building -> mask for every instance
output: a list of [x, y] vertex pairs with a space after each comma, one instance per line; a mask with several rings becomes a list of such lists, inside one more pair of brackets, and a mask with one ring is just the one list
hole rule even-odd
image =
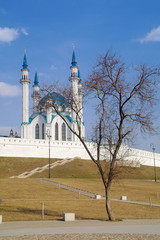
[[[29, 86], [31, 82], [29, 78], [29, 70], [27, 62], [27, 57], [25, 52], [21, 71], [22, 75], [20, 82], [22, 86], [22, 113], [21, 136], [20, 138], [13, 134], [13, 129], [10, 133], [10, 137], [0, 136], [0, 157], [21, 157], [25, 158], [29, 157], [38, 158], [48, 158], [49, 155], [52, 158], [71, 158], [78, 157], [90, 160], [90, 156], [89, 155], [80, 141], [69, 129], [68, 126], [75, 131], [78, 131], [76, 123], [75, 115], [69, 103], [64, 96], [56, 92], [52, 92], [42, 97], [40, 95], [40, 84], [39, 84], [37, 71], [35, 72], [35, 76], [33, 84], [33, 91], [32, 95], [33, 101], [33, 111], [31, 115], [29, 115]], [[83, 120], [83, 105], [82, 82], [78, 65], [77, 64], [75, 54], [75, 50], [73, 49], [72, 61], [70, 66], [71, 74], [69, 78], [71, 86], [71, 93], [80, 113], [80, 118], [82, 133], [82, 137], [85, 137], [85, 128]], [[126, 147], [128, 146], [121, 146], [120, 156], [122, 153], [123, 159], [134, 163], [138, 162], [143, 165], [154, 166], [154, 158], [157, 167], [160, 167], [160, 154], [146, 151]], [[85, 142], [96, 159], [96, 148], [94, 143]], [[55, 105], [61, 113], [64, 119], [64, 120], [58, 115], [54, 109]], [[110, 158], [109, 151], [108, 153], [105, 148], [103, 152], [106, 159]]]
[[[52, 92], [41, 98], [40, 93], [40, 88], [37, 71], [35, 72], [35, 76], [33, 86], [33, 92], [32, 96], [33, 100], [33, 113], [29, 117], [29, 86], [31, 82], [29, 78], [29, 70], [27, 62], [26, 52], [25, 52], [21, 71], [22, 73], [22, 78], [20, 82], [22, 86], [22, 115], [21, 134], [21, 138], [28, 139], [46, 139], [49, 137], [54, 141], [69, 141], [78, 142], [79, 140], [71, 131], [67, 126], [67, 123], [72, 130], [78, 131], [76, 121], [76, 117], [74, 112], [65, 98], [60, 94], [56, 92]], [[69, 80], [71, 83], [71, 93], [74, 100], [80, 111], [81, 115], [81, 121], [82, 137], [85, 137], [85, 129], [83, 119], [83, 111], [82, 107], [83, 103], [82, 84], [79, 67], [77, 65], [75, 54], [75, 50], [73, 49], [72, 61], [70, 66], [71, 74]], [[55, 106], [62, 115], [66, 121], [66, 122], [57, 114], [53, 106]]]

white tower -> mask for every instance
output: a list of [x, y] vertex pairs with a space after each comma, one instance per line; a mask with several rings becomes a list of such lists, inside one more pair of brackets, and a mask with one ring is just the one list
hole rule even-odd
[[39, 92], [40, 88], [38, 78], [37, 71], [36, 69], [35, 75], [33, 88], [33, 92], [32, 96], [33, 100], [33, 111], [35, 114], [38, 110], [38, 106], [40, 98], [40, 96]]
[[[84, 133], [83, 118], [82, 102], [83, 102], [82, 86], [81, 81], [79, 68], [78, 68], [75, 56], [75, 50], [73, 49], [72, 61], [71, 64], [72, 64], [70, 68], [71, 70], [71, 77], [68, 79], [71, 81], [72, 87], [73, 106], [76, 110], [77, 111], [80, 118], [81, 126], [81, 136], [84, 137]], [[73, 110], [72, 112], [72, 116], [74, 129], [76, 131], [78, 131], [76, 121], [76, 114]], [[78, 139], [75, 140], [78, 141]], [[74, 136], [73, 137], [74, 139]]]
[[27, 138], [26, 133], [25, 124], [26, 126], [29, 122], [29, 86], [30, 82], [29, 77], [29, 71], [27, 63], [26, 52], [25, 50], [23, 62], [22, 68], [23, 67], [21, 70], [22, 74], [22, 80], [21, 78], [20, 82], [22, 85], [22, 118], [21, 137], [23, 138]]
[[83, 119], [83, 97], [82, 86], [82, 82], [80, 74], [80, 69], [78, 69], [78, 79], [79, 77], [78, 86], [78, 93], [79, 101], [79, 105], [81, 120], [81, 128], [82, 132], [81, 135], [84, 139], [85, 137], [85, 129]]
[[[71, 82], [72, 86], [72, 90], [73, 104], [75, 108], [77, 108], [79, 103], [78, 94], [78, 84], [79, 80], [78, 75], [78, 68], [75, 56], [75, 50], [73, 49], [72, 61], [71, 64], [72, 64], [70, 68], [71, 70], [71, 77], [69, 79]], [[72, 118], [74, 122], [76, 119], [76, 115], [72, 110]]]

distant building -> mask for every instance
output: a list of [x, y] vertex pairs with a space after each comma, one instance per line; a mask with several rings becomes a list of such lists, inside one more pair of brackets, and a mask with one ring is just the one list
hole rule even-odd
[[[22, 78], [20, 82], [22, 86], [22, 115], [21, 134], [21, 138], [28, 139], [46, 139], [50, 134], [52, 141], [74, 141], [78, 142], [79, 140], [69, 129], [66, 124], [58, 114], [55, 111], [52, 104], [56, 104], [56, 105], [69, 125], [73, 130], [78, 131], [76, 121], [76, 117], [69, 104], [65, 98], [60, 94], [56, 92], [50, 93], [42, 98], [41, 99], [40, 92], [40, 88], [37, 71], [35, 72], [35, 76], [33, 86], [33, 92], [32, 96], [33, 100], [33, 113], [29, 117], [29, 85], [31, 82], [29, 78], [29, 70], [27, 62], [26, 52], [25, 52], [21, 71], [22, 73]], [[71, 71], [71, 76], [68, 78], [71, 83], [71, 90], [75, 100], [81, 112], [82, 133], [82, 137], [85, 137], [85, 129], [83, 121], [83, 112], [82, 107], [83, 103], [82, 84], [79, 67], [77, 65], [75, 54], [75, 50], [73, 49], [72, 61], [70, 69]]]

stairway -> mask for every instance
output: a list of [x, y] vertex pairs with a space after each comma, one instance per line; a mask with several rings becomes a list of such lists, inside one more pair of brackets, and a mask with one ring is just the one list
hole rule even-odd
[[[37, 173], [40, 173], [44, 171], [49, 168], [49, 164], [46, 165], [41, 167], [38, 167], [30, 171], [27, 171], [17, 176], [12, 176], [9, 178], [27, 178]], [[76, 158], [66, 158], [62, 160], [59, 160], [51, 164], [50, 165], [50, 169], [54, 168], [54, 167], [63, 165], [70, 162], [74, 160]]]

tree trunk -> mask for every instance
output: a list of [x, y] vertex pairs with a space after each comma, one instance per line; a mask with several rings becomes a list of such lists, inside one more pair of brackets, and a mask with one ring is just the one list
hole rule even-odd
[[110, 194], [110, 187], [111, 187], [109, 183], [109, 186], [106, 187], [105, 185], [106, 197], [106, 210], [108, 215], [109, 221], [115, 221], [115, 218], [111, 207]]

